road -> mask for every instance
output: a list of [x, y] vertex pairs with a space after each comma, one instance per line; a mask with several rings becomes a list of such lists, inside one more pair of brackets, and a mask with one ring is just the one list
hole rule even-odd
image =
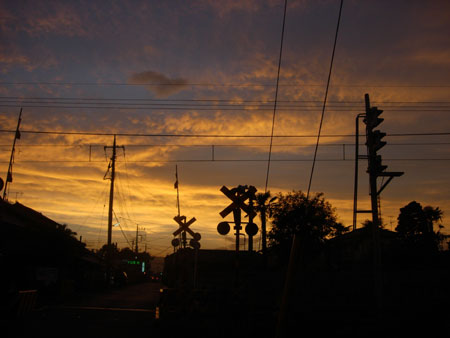
[[155, 309], [159, 300], [161, 284], [157, 283], [142, 283], [119, 288], [107, 290], [100, 293], [80, 295], [76, 298], [57, 305], [48, 306], [35, 310], [24, 317], [8, 323], [8, 337], [121, 337], [130, 337], [138, 335], [142, 337], [162, 337], [155, 322]]
[[[156, 308], [159, 303], [162, 285], [158, 283], [143, 283], [109, 290], [93, 295], [86, 294], [60, 304], [39, 308], [22, 318], [7, 322], [1, 318], [2, 337], [14, 338], [19, 337], [93, 337], [97, 338], [106, 337], [147, 337], [155, 338], [184, 337], [207, 338], [250, 337], [269, 338], [274, 337], [274, 322], [259, 305], [258, 309], [239, 306], [233, 306], [231, 294], [228, 300], [206, 297], [199, 309], [193, 311], [191, 302], [189, 307], [178, 306], [173, 314], [162, 315], [160, 319], [155, 319]], [[377, 336], [390, 337], [412, 336], [416, 333], [437, 337], [444, 336], [449, 331], [448, 310], [429, 309], [430, 313], [425, 311], [410, 317], [400, 311], [386, 312], [379, 319], [369, 314], [340, 311], [313, 311], [299, 314], [296, 327], [301, 332], [313, 331], [320, 335], [329, 336], [360, 337], [370, 333]], [[255, 317], [256, 313], [263, 313], [260, 319]], [[3, 334], [5, 325], [7, 334]]]
[[[158, 283], [143, 283], [108, 290], [95, 294], [80, 295], [76, 298], [55, 305], [39, 308], [18, 319], [6, 322], [7, 335], [1, 337], [59, 337], [84, 337], [150, 337], [154, 338], [189, 337], [250, 337], [249, 332], [258, 332], [258, 338], [272, 337], [272, 334], [266, 335], [261, 334], [265, 326], [254, 322], [250, 325], [244, 310], [238, 306], [234, 306], [231, 300], [226, 301], [214, 298], [203, 299], [200, 307], [193, 307], [194, 303], [187, 302], [184, 296], [178, 297], [176, 303], [168, 302], [169, 307], [175, 306], [174, 311], [169, 313], [161, 311], [160, 319], [156, 319], [156, 308], [160, 302], [162, 285]], [[6, 321], [0, 319], [2, 326]]]

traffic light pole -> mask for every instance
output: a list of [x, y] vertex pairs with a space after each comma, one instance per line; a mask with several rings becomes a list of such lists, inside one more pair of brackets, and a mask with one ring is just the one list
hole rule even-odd
[[[371, 200], [372, 220], [374, 227], [374, 229], [379, 227], [378, 202], [377, 179], [377, 173], [375, 172], [376, 168], [375, 167], [376, 157], [377, 155], [375, 150], [374, 152], [374, 148], [369, 142], [369, 137], [370, 129], [369, 127], [365, 129], [367, 134], [366, 139], [368, 140], [367, 149], [368, 147], [369, 175], [370, 192]], [[365, 94], [365, 98], [366, 116], [370, 113], [370, 101], [369, 94]]]
[[355, 122], [355, 162], [354, 185], [354, 190], [353, 213], [353, 231], [357, 230], [356, 229], [357, 223], [357, 213], [371, 213], [371, 210], [357, 210], [358, 204], [357, 205], [358, 196], [358, 189], [359, 167], [359, 159], [363, 158], [367, 158], [367, 156], [359, 156], [359, 119], [366, 116], [363, 112], [357, 115]]
[[[381, 265], [381, 256], [379, 232], [379, 227], [380, 225], [378, 211], [378, 201], [377, 180], [377, 176], [375, 164], [377, 155], [375, 151], [370, 133], [373, 133], [372, 128], [370, 125], [370, 120], [375, 121], [377, 117], [375, 114], [371, 119], [371, 115], [370, 99], [368, 94], [365, 94], [366, 122], [367, 126], [366, 131], [368, 158], [368, 164], [369, 180], [371, 201], [372, 221], [373, 252], [374, 291], [375, 303], [378, 310], [380, 310], [382, 306], [382, 288]], [[383, 120], [381, 119], [377, 124]]]

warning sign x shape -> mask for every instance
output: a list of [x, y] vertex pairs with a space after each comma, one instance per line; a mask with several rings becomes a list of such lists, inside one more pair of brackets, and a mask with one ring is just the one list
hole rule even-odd
[[250, 216], [248, 217], [255, 217], [256, 213], [251, 207], [244, 203], [247, 199], [254, 195], [257, 190], [254, 186], [250, 186], [247, 191], [240, 195], [239, 194], [235, 195], [234, 189], [230, 190], [224, 186], [219, 190], [223, 193], [233, 202], [219, 214], [224, 218], [235, 209], [240, 208]]
[[186, 216], [176, 216], [175, 215], [174, 220], [179, 224], [180, 228], [176, 230], [173, 234], [175, 236], [179, 235], [182, 231], [185, 231], [188, 232], [193, 238], [195, 234], [189, 227], [190, 225], [196, 221], [195, 217], [190, 220], [187, 223], [186, 220]]

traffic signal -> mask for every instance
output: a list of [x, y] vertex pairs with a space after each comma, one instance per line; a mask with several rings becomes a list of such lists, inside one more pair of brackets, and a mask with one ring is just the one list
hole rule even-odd
[[368, 109], [366, 109], [366, 116], [363, 121], [366, 124], [368, 133], [370, 132], [381, 123], [385, 120], [384, 119], [379, 117], [383, 111], [384, 110], [380, 110], [376, 107], [368, 107]]
[[367, 134], [367, 141], [366, 145], [370, 148], [371, 151], [375, 153], [388, 143], [384, 142], [386, 141], [382, 141], [382, 138], [386, 136], [386, 133], [384, 133], [378, 130], [376, 130]]
[[369, 165], [370, 170], [372, 170], [372, 173], [376, 176], [385, 176], [387, 173], [384, 171], [388, 168], [387, 167], [386, 165], [382, 165], [382, 159], [381, 155], [376, 155], [373, 159]]

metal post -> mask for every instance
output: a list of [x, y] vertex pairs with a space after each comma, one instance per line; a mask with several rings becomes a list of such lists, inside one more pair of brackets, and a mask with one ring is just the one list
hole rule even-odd
[[3, 194], [3, 200], [7, 201], [7, 194], [8, 182], [12, 182], [12, 166], [14, 161], [14, 157], [16, 140], [21, 138], [20, 137], [20, 132], [19, 130], [21, 121], [22, 109], [21, 107], [19, 114], [19, 116], [15, 134], [11, 153], [8, 170], [7, 175], [5, 182]]
[[176, 166], [176, 179], [175, 186], [177, 190], [177, 202], [178, 216], [180, 216], [180, 207], [179, 190], [178, 173], [177, 168], [177, 164]]
[[[235, 225], [234, 229], [236, 230], [235, 236], [236, 234], [236, 238], [235, 259], [235, 280], [234, 283], [236, 293], [239, 285], [239, 253], [241, 222], [241, 209], [236, 207], [233, 211]], [[239, 195], [239, 192], [236, 192], [237, 195]]]
[[264, 204], [261, 209], [261, 224], [262, 248], [262, 252], [265, 257], [267, 251], [266, 240], [266, 207]]
[[193, 288], [196, 289], [197, 287], [197, 279], [198, 261], [198, 248], [197, 246], [193, 249], [195, 250], [194, 255], [194, 269], [193, 284]]
[[[253, 251], [253, 235], [248, 234], [248, 250], [249, 252]], [[251, 196], [249, 199], [249, 206], [252, 211], [253, 209], [253, 199]], [[249, 215], [249, 223], [253, 223], [253, 216]], [[245, 236], [244, 238], [244, 251], [245, 249]]]
[[[374, 293], [376, 305], [379, 310], [382, 306], [382, 288], [381, 265], [381, 252], [380, 248], [379, 227], [380, 225], [378, 211], [378, 200], [377, 181], [377, 177], [374, 166], [376, 154], [369, 146], [368, 148], [369, 175], [370, 193], [371, 199], [372, 221], [373, 252], [374, 285]], [[368, 112], [370, 108], [370, 102], [369, 95], [365, 93], [365, 100], [366, 112]]]
[[136, 238], [135, 249], [135, 253], [138, 254], [138, 225], [137, 223], [136, 230]]
[[364, 114], [358, 114], [355, 120], [355, 163], [354, 184], [354, 193], [353, 214], [353, 231], [357, 230], [356, 229], [357, 219], [357, 206], [358, 184], [358, 175], [359, 167], [358, 169], [359, 151], [359, 118], [360, 118], [366, 115]]
[[235, 225], [234, 229], [236, 230], [235, 236], [236, 234], [236, 252], [240, 251], [239, 250], [239, 241], [241, 226], [241, 212], [240, 208], [237, 208], [233, 210], [233, 212]]

